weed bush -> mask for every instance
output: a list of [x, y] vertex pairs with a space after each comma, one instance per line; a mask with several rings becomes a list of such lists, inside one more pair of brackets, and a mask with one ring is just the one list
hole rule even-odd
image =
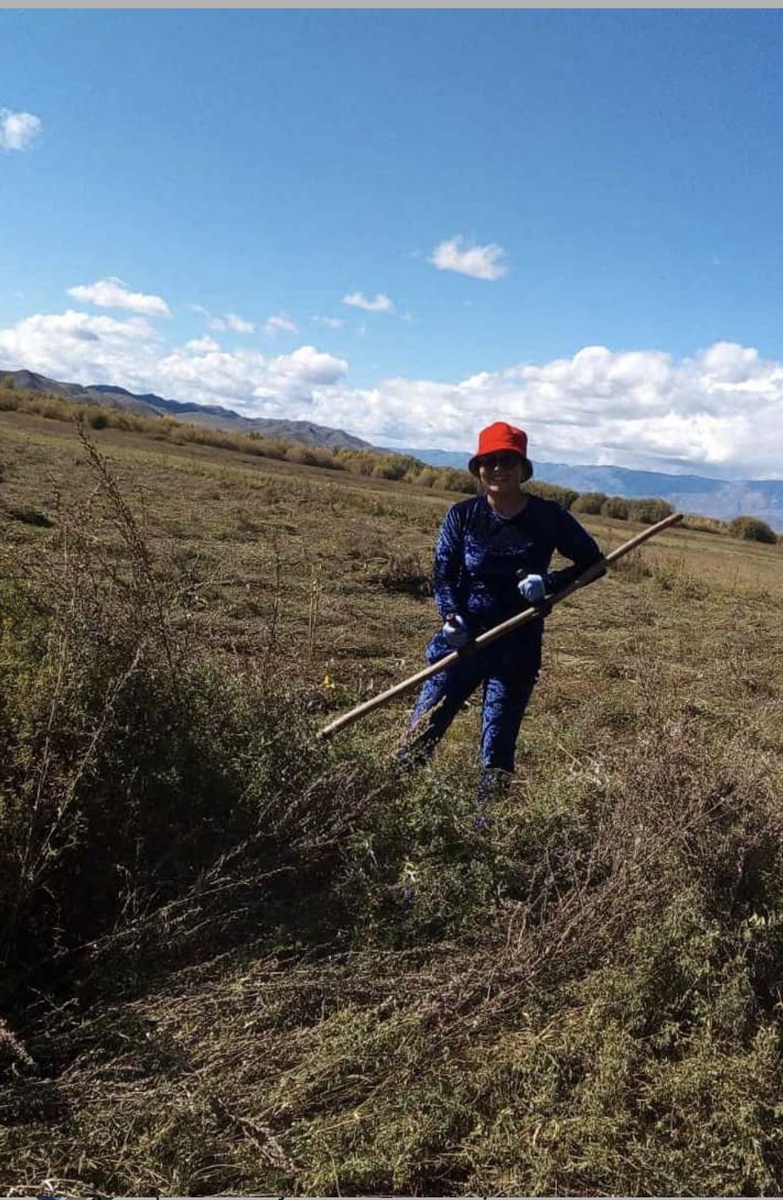
[[549, 484], [535, 479], [525, 485], [528, 491], [543, 498], [552, 500], [559, 504], [566, 509], [570, 509], [580, 493], [559, 485]]
[[445, 490], [465, 493], [470, 495], [478, 493], [479, 487], [477, 479], [467, 471], [462, 471], [452, 468], [444, 468], [438, 472], [438, 485]]
[[421, 556], [416, 554], [399, 555], [391, 554], [383, 570], [376, 577], [380, 586], [386, 591], [406, 593], [418, 597], [426, 597], [432, 595], [431, 574], [429, 565], [422, 562]]
[[[644, 498], [638, 499], [613, 496], [602, 499], [599, 510], [602, 515], [621, 520], [631, 520], [646, 524], [653, 524], [663, 519], [674, 512], [673, 507], [665, 501], [657, 498]], [[591, 504], [597, 503], [597, 499], [600, 494], [595, 493], [595, 499]]]
[[773, 545], [777, 543], [777, 536], [767, 523], [755, 517], [739, 516], [728, 523], [729, 536]]
[[598, 492], [588, 492], [578, 495], [571, 507], [574, 512], [592, 515], [598, 515], [602, 512], [602, 508], [608, 498], [604, 493]]
[[695, 531], [727, 535], [728, 533], [728, 523], [715, 518], [706, 517], [692, 514], [686, 514], [682, 522], [683, 528], [691, 529]]
[[601, 515], [612, 518], [622, 520], [627, 520], [629, 516], [629, 501], [620, 497], [613, 496], [606, 499], [601, 506]]
[[654, 524], [675, 512], [673, 506], [661, 499], [653, 498], [644, 498], [642, 499], [631, 499], [628, 503], [628, 519], [647, 524]]

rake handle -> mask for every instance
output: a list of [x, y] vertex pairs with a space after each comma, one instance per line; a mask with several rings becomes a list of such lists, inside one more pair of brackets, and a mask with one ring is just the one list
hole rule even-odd
[[[319, 731], [317, 738], [327, 738], [393, 698], [410, 690], [435, 674], [447, 669], [465, 655], [465, 650], [455, 651], [344, 714]], [[575, 581], [549, 599], [549, 603], [553, 605], [560, 603], [574, 592], [592, 582], [603, 573], [606, 567], [661, 531], [681, 521], [684, 514], [674, 513], [642, 531], [584, 571]], [[540, 616], [539, 609], [531, 607], [485, 632], [472, 641], [466, 649], [470, 651], [488, 644], [512, 630]]]

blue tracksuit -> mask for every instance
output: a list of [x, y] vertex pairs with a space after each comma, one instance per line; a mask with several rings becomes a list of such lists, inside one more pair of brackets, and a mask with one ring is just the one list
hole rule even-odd
[[[525, 509], [512, 519], [499, 516], [482, 495], [457, 503], [449, 510], [440, 529], [435, 548], [433, 578], [435, 601], [442, 620], [451, 614], [461, 614], [473, 638], [529, 607], [516, 590], [520, 574], [548, 574], [548, 593], [559, 591], [603, 556], [595, 541], [569, 512], [554, 502], [529, 494]], [[544, 619], [532, 620], [477, 651], [469, 648], [452, 666], [426, 680], [413, 711], [401, 759], [403, 764], [428, 758], [471, 693], [483, 683], [481, 758], [485, 768], [512, 772], [520, 724], [539, 674]], [[425, 650], [428, 662], [434, 663], [452, 651], [439, 629]], [[556, 550], [575, 565], [549, 573], [550, 561]]]

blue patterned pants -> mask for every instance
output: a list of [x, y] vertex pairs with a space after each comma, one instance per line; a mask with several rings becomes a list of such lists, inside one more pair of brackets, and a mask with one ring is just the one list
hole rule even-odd
[[[468, 651], [446, 670], [435, 674], [425, 681], [413, 711], [399, 762], [403, 766], [419, 764], [428, 759], [467, 699], [483, 684], [481, 759], [484, 769], [513, 772], [516, 744], [522, 720], [537, 680], [540, 664], [540, 644], [525, 642], [511, 634], [478, 651]], [[450, 651], [439, 631], [427, 647], [427, 659], [434, 663]]]

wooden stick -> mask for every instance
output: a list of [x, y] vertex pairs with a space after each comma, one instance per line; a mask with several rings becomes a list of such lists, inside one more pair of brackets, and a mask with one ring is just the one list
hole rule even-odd
[[[480, 635], [463, 650], [454, 651], [410, 677], [351, 710], [320, 730], [316, 736], [326, 738], [397, 696], [407, 692], [433, 675], [450, 667], [465, 653], [488, 644], [512, 630], [540, 616], [539, 609], [531, 607]], [[574, 592], [592, 582], [603, 573], [606, 566], [616, 561], [658, 533], [682, 520], [683, 514], [674, 513], [642, 531], [584, 571], [577, 579], [561, 591], [549, 598], [549, 603], [553, 605], [560, 603]]]

